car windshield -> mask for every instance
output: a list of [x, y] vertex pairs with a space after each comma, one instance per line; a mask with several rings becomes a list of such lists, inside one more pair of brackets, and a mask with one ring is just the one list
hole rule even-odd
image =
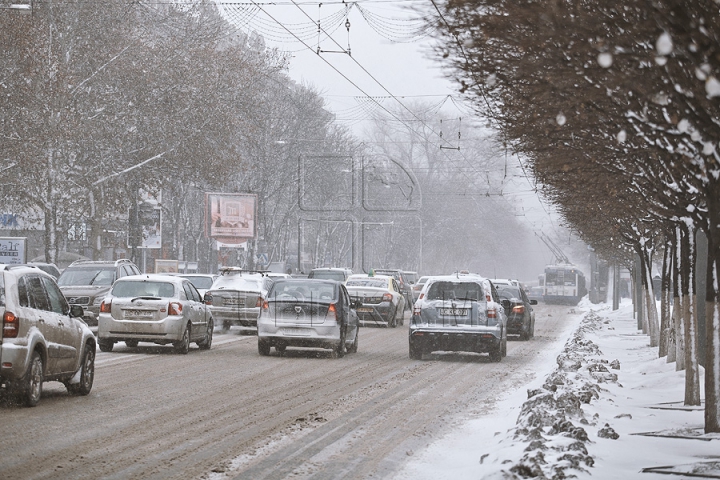
[[186, 276], [182, 278], [186, 278], [188, 280], [198, 289], [208, 289], [212, 287], [213, 281], [213, 277], [191, 276]]
[[517, 287], [502, 286], [497, 289], [499, 296], [507, 299], [516, 298], [518, 299], [522, 297]]
[[244, 277], [240, 275], [224, 275], [217, 278], [211, 287], [214, 289], [230, 289], [254, 291], [261, 291], [261, 278]]
[[269, 296], [271, 299], [286, 300], [294, 299], [302, 301], [334, 301], [336, 297], [335, 292], [335, 288], [333, 284], [322, 282], [298, 281], [279, 281], [274, 284]]
[[387, 280], [379, 279], [368, 278], [366, 279], [349, 279], [346, 285], [349, 287], [355, 286], [364, 287], [387, 288], [388, 284], [387, 285]]
[[111, 293], [114, 297], [149, 297], [170, 298], [174, 297], [175, 288], [172, 283], [156, 281], [119, 281], [114, 286]]
[[311, 278], [320, 279], [325, 279], [334, 280], [342, 282], [345, 281], [345, 276], [343, 272], [337, 271], [313, 271]]
[[452, 299], [465, 300], [478, 300], [484, 297], [482, 287], [478, 283], [472, 282], [437, 281], [431, 284], [428, 290], [427, 297], [428, 300], [448, 300]]
[[112, 285], [115, 279], [115, 267], [103, 268], [93, 267], [91, 268], [68, 268], [62, 273], [58, 279], [59, 286], [87, 286], [91, 285], [98, 286], [108, 286]]

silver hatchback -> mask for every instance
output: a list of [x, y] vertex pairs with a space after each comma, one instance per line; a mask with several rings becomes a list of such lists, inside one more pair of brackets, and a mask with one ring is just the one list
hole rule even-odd
[[101, 351], [108, 352], [112, 350], [115, 342], [123, 341], [129, 347], [136, 347], [139, 342], [149, 342], [162, 345], [172, 344], [177, 352], [183, 354], [187, 353], [191, 342], [195, 342], [200, 349], [210, 349], [212, 342], [214, 322], [210, 311], [197, 290], [189, 280], [179, 277], [163, 275], [134, 275], [117, 280], [101, 305], [98, 326], [98, 343]]

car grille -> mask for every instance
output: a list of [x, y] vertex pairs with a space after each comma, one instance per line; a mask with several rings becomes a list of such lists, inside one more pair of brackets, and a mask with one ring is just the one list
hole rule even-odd
[[67, 297], [67, 300], [68, 304], [81, 305], [89, 305], [90, 301], [90, 300], [89, 296], [78, 296], [76, 297]]

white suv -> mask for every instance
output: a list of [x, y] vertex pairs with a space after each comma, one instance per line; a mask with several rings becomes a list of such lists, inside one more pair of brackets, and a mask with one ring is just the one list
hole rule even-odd
[[2, 319], [2, 329], [0, 335], [0, 383], [4, 385], [5, 391], [27, 406], [37, 406], [42, 393], [43, 381], [58, 381], [63, 383], [71, 394], [88, 395], [93, 385], [96, 342], [93, 332], [82, 319], [83, 311], [81, 306], [68, 304], [53, 277], [34, 267], [0, 265], [0, 315]]

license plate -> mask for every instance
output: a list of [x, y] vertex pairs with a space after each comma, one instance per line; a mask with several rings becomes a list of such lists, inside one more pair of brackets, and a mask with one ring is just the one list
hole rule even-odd
[[283, 331], [282, 331], [284, 335], [291, 336], [305, 336], [309, 335], [309, 331], [307, 329], [299, 328], [284, 328]]
[[154, 315], [152, 311], [137, 310], [126, 310], [124, 313], [125, 318], [150, 318]]
[[368, 307], [360, 307], [359, 309], [358, 307], [356, 311], [362, 313], [369, 313], [373, 311], [373, 309]]
[[455, 316], [466, 316], [468, 311], [468, 309], [460, 308], [443, 308], [439, 310], [442, 315]]

